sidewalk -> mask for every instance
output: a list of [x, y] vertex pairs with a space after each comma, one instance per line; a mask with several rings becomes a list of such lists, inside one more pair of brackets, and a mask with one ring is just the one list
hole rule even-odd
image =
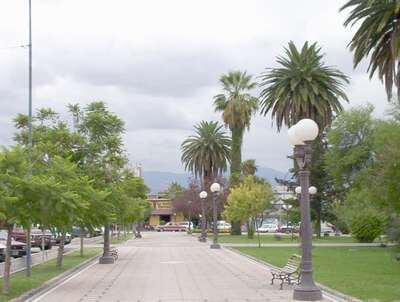
[[106, 265], [94, 264], [32, 301], [82, 302], [89, 301], [109, 302], [114, 301], [125, 302], [129, 301], [140, 302], [244, 302], [273, 301], [277, 302], [292, 301], [292, 288], [287, 286], [281, 291], [278, 285], [271, 286], [269, 273], [265, 266], [239, 254], [230, 251], [226, 249], [216, 250], [211, 250], [207, 244], [199, 243], [194, 237], [179, 233], [143, 233], [144, 238], [137, 240], [130, 240], [118, 248], [120, 255], [116, 265]]

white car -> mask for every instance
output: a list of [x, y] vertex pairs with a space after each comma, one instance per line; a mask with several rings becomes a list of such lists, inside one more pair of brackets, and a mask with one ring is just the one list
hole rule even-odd
[[231, 230], [231, 224], [225, 221], [217, 221], [217, 229], [221, 231], [227, 231]]
[[193, 223], [194, 222], [185, 221], [181, 222], [178, 224], [185, 227], [188, 229], [189, 229], [189, 226], [192, 231], [194, 226]]
[[258, 232], [263, 233], [273, 233], [278, 232], [278, 228], [279, 229], [277, 224], [267, 223], [263, 223], [257, 230]]

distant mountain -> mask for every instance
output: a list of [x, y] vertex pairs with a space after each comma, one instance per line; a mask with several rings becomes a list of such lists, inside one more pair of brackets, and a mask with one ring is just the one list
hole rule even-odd
[[[174, 181], [177, 182], [183, 186], [187, 185], [189, 174], [185, 173], [162, 172], [160, 171], [144, 171], [143, 176], [146, 184], [151, 190], [151, 192], [156, 193], [161, 191], [167, 188], [170, 183]], [[275, 178], [280, 178], [287, 179], [291, 176], [287, 173], [270, 168], [258, 167], [257, 175], [264, 178], [274, 185], [276, 185]]]

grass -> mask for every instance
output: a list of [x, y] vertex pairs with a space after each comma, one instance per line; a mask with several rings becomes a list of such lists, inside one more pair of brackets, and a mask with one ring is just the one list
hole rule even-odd
[[112, 243], [110, 244], [119, 244], [124, 242], [128, 240], [133, 238], [133, 234], [129, 233], [128, 232], [125, 236], [125, 234], [121, 233], [118, 239], [118, 235], [117, 237], [116, 235], [112, 237], [110, 242]]
[[[395, 254], [400, 252], [400, 248], [361, 247], [363, 248], [325, 248], [321, 247], [313, 249], [313, 258], [315, 278], [320, 283], [344, 293], [358, 298], [364, 301], [379, 301], [383, 302], [396, 301], [400, 301], [400, 262], [394, 259]], [[271, 247], [267, 248], [247, 247], [238, 247], [237, 250], [280, 267], [284, 266], [289, 256], [294, 253], [301, 254], [298, 248], [280, 248]]]
[[[65, 255], [63, 261], [63, 266], [60, 270], [56, 268], [56, 260], [52, 260], [42, 264], [32, 267], [32, 275], [30, 278], [26, 277], [24, 271], [16, 273], [11, 276], [11, 289], [9, 295], [0, 294], [0, 302], [7, 301], [19, 296], [28, 291], [32, 289], [36, 288], [40, 286], [45, 282], [70, 269], [78, 265], [88, 259], [100, 253], [101, 249], [97, 248], [90, 248], [84, 250], [84, 257], [80, 257], [79, 252], [78, 251]], [[2, 287], [3, 279], [0, 279], [0, 287]]]
[[[256, 233], [253, 239], [248, 239], [246, 235], [237, 235], [221, 234], [219, 237], [219, 243], [235, 243], [248, 244], [246, 243], [254, 244], [258, 244], [258, 238]], [[282, 234], [280, 240], [276, 239], [273, 234], [264, 234], [260, 235], [260, 239], [261, 243], [300, 243], [297, 235], [296, 234], [294, 240], [292, 240], [291, 235]], [[352, 243], [356, 242], [354, 238], [350, 237], [334, 236], [330, 236], [328, 237], [323, 237], [319, 239], [314, 238], [313, 243]]]

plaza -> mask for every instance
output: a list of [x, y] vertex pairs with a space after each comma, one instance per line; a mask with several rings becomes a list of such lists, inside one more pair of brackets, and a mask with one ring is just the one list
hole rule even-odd
[[270, 285], [270, 274], [267, 267], [250, 259], [224, 248], [219, 250], [210, 249], [208, 244], [198, 242], [195, 237], [180, 233], [144, 233], [144, 237], [140, 240], [130, 240], [118, 248], [120, 253], [118, 261], [113, 265], [100, 265], [96, 263], [83, 270], [52, 289], [30, 300], [36, 302], [52, 301], [63, 302], [115, 301], [124, 302], [159, 302], [163, 301], [174, 302], [219, 302], [292, 301], [292, 287], [286, 285], [283, 290], [279, 290], [279, 285]]

